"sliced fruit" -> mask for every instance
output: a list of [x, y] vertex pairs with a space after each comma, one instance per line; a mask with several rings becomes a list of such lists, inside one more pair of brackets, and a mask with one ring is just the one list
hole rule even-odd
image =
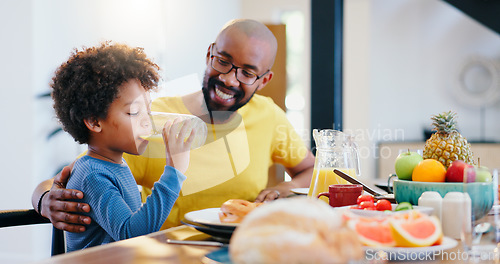
[[357, 232], [359, 238], [362, 244], [366, 246], [375, 247], [391, 247], [396, 245], [395, 241], [392, 236], [391, 232], [388, 218], [357, 218], [349, 220], [348, 225], [350, 228]]
[[424, 247], [434, 245], [440, 241], [443, 236], [440, 221], [434, 216], [429, 216], [414, 210], [408, 212], [408, 217], [390, 218], [389, 223], [392, 235], [396, 245], [402, 247]]
[[400, 203], [396, 206], [395, 211], [401, 211], [408, 210], [412, 210], [413, 208], [412, 204], [408, 202], [402, 202]]

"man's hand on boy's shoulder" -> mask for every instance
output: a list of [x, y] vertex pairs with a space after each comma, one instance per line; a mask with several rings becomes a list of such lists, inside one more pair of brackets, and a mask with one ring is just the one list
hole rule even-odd
[[62, 230], [72, 232], [83, 232], [86, 230], [85, 225], [91, 224], [91, 217], [81, 215], [77, 213], [90, 212], [90, 207], [88, 204], [69, 201], [66, 201], [70, 199], [82, 199], [84, 195], [81, 191], [70, 189], [65, 189], [69, 177], [71, 173], [71, 167], [67, 166], [66, 165], [60, 173], [55, 176], [53, 184], [49, 192], [45, 195], [42, 198], [40, 209], [41, 209], [40, 214], [49, 219], [54, 226], [55, 227]]

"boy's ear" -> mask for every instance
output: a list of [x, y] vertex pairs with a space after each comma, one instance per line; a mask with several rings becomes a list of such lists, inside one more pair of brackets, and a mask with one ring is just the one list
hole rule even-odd
[[100, 132], [102, 128], [101, 127], [99, 121], [95, 118], [87, 118], [83, 120], [86, 126], [90, 131], [95, 132]]

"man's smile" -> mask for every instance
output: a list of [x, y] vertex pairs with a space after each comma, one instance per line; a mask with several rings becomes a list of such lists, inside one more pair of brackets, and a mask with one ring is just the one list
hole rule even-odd
[[215, 91], [218, 97], [219, 97], [224, 100], [228, 100], [234, 98], [235, 95], [233, 94], [229, 94], [224, 92], [220, 89], [217, 87], [215, 87]]

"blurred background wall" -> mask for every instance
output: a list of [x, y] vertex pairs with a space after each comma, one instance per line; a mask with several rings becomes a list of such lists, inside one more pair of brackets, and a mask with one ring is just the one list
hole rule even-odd
[[[401, 1], [387, 0], [352, 0], [344, 2], [344, 107], [343, 112], [344, 130], [356, 133], [361, 150], [363, 177], [387, 177], [387, 175], [376, 175], [376, 165], [378, 160], [390, 157], [392, 153], [379, 153], [378, 144], [382, 142], [394, 141], [403, 142], [418, 142], [423, 150], [424, 130], [431, 130], [431, 115], [450, 110], [456, 111], [458, 115], [458, 130], [470, 141], [500, 141], [500, 124], [497, 120], [500, 113], [500, 101], [487, 104], [488, 98], [473, 101], [474, 93], [464, 94], [461, 87], [464, 81], [460, 74], [474, 60], [479, 58], [481, 62], [478, 67], [471, 67], [466, 72], [466, 82], [479, 90], [492, 86], [500, 96], [500, 80], [497, 76], [500, 72], [500, 35], [479, 23], [444, 1], [434, 0], [405, 0]], [[497, 164], [491, 164], [500, 167], [500, 159], [496, 158]]]

